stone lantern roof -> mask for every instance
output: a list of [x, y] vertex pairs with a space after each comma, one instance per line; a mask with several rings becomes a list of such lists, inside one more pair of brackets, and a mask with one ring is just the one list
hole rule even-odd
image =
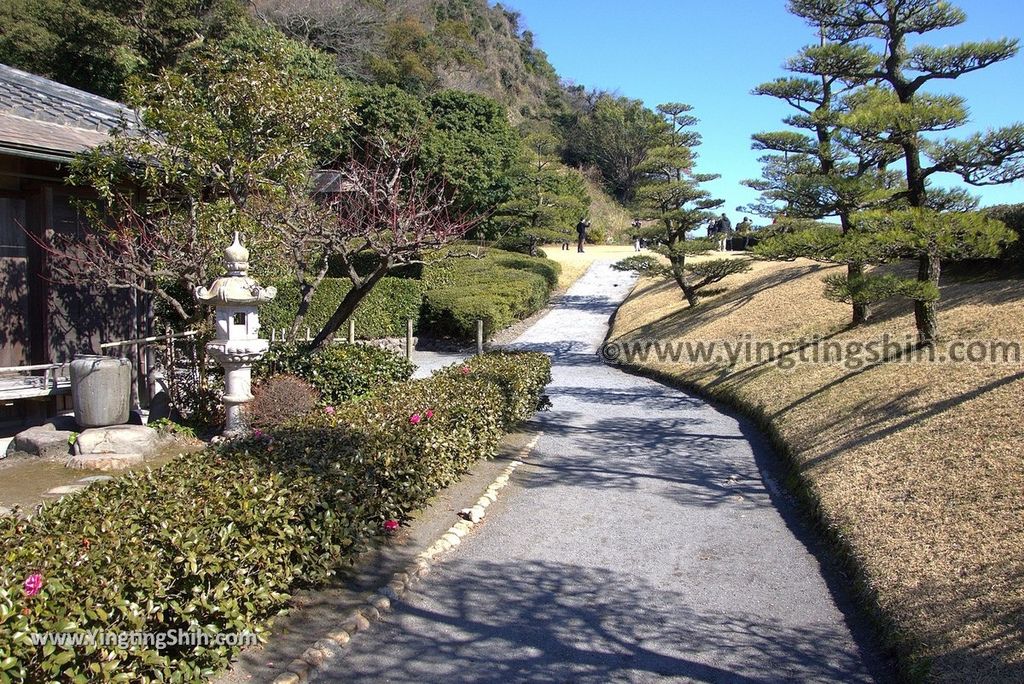
[[249, 251], [239, 242], [239, 234], [235, 231], [233, 243], [224, 251], [224, 259], [228, 275], [217, 278], [209, 288], [197, 286], [195, 293], [196, 299], [215, 305], [253, 305], [273, 299], [277, 293], [276, 287], [262, 287], [252, 278], [247, 275], [249, 266]]

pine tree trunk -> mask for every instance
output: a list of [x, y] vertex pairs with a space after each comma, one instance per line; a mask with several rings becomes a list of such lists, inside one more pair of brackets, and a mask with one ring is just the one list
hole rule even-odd
[[[918, 347], [934, 345], [938, 338], [937, 302], [930, 300], [915, 300], [915, 319], [918, 335]], [[941, 271], [941, 263], [939, 257], [934, 254], [930, 254], [920, 257], [919, 262], [918, 281], [931, 283], [937, 289]]]
[[[870, 315], [870, 304], [862, 303], [852, 302], [852, 325], [855, 326], [865, 323], [868, 319]], [[856, 278], [862, 278], [864, 273], [863, 264], [857, 263], [855, 264], [848, 264], [847, 269], [847, 276], [850, 281]]]
[[682, 291], [690, 307], [695, 307], [698, 303], [699, 299], [695, 288], [690, 285], [685, 278], [684, 261], [674, 257], [670, 259], [672, 276]]

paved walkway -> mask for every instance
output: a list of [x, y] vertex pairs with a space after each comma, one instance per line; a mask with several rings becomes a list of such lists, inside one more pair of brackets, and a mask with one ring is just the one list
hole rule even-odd
[[771, 453], [751, 428], [690, 395], [602, 364], [594, 352], [606, 332], [608, 318], [629, 289], [631, 278], [599, 263], [574, 285], [554, 309], [519, 338], [516, 347], [546, 351], [553, 356], [552, 410], [538, 416], [535, 427], [544, 431], [528, 463], [519, 468], [482, 525], [396, 606], [386, 622], [353, 639], [344, 656], [332, 662], [316, 681], [393, 682], [587, 682], [667, 680], [708, 682], [871, 681], [885, 670], [854, 637], [799, 529], [771, 477]]

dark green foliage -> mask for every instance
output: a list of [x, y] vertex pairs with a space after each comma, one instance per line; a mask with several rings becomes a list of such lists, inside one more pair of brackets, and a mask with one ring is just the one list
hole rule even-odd
[[718, 258], [695, 262], [686, 265], [687, 274], [694, 280], [694, 288], [698, 291], [708, 285], [718, 282], [731, 275], [747, 272], [751, 269], [750, 259], [744, 258]]
[[587, 216], [591, 200], [581, 171], [565, 167], [555, 159], [557, 141], [550, 135], [532, 134], [526, 137], [524, 153], [513, 170], [514, 183], [510, 198], [497, 208], [493, 223], [501, 236], [522, 236], [528, 243], [527, 254], [535, 255], [538, 244], [548, 242], [575, 241], [575, 227], [580, 218]]
[[511, 185], [510, 171], [520, 153], [520, 139], [508, 121], [507, 113], [499, 103], [481, 95], [450, 90], [434, 94], [426, 100], [425, 107], [432, 125], [422, 141], [419, 158], [425, 170], [437, 171], [457, 198], [458, 209], [469, 214], [484, 213], [491, 210], [507, 198]]
[[664, 262], [656, 257], [651, 255], [635, 255], [623, 259], [613, 264], [612, 268], [619, 271], [634, 272], [643, 275], [667, 275], [668, 269]]
[[0, 62], [112, 99], [124, 98], [127, 80], [133, 76], [149, 76], [168, 66], [173, 66], [181, 55], [205, 39], [215, 39], [246, 25], [248, 20], [243, 3], [233, 0], [11, 0], [0, 4]]
[[914, 279], [900, 277], [892, 274], [872, 275], [851, 278], [846, 274], [835, 274], [824, 277], [826, 299], [843, 303], [871, 305], [895, 297], [901, 297], [913, 300], [933, 301], [939, 299], [939, 291], [929, 283], [922, 283]]
[[[28, 632], [94, 633], [99, 632], [194, 630], [207, 634], [249, 632], [267, 636], [267, 621], [283, 609], [296, 588], [320, 585], [380, 537], [385, 519], [402, 520], [480, 459], [493, 456], [504, 430], [534, 413], [550, 375], [550, 362], [544, 354], [489, 354], [467, 361], [468, 374], [457, 369], [391, 388], [368, 400], [339, 407], [332, 416], [323, 411], [273, 432], [273, 438], [238, 441], [177, 459], [158, 470], [129, 474], [54, 503], [30, 519], [0, 518], [0, 648], [4, 677], [21, 681], [192, 681], [210, 679], [239, 649], [229, 646], [214, 648], [169, 647], [163, 652], [141, 645], [54, 648], [31, 645]], [[34, 597], [24, 596], [21, 585], [32, 572], [43, 575], [42, 591]], [[417, 425], [409, 421], [413, 413], [422, 417]]]
[[336, 404], [353, 399], [409, 379], [414, 369], [413, 365], [401, 356], [390, 351], [362, 344], [334, 344], [311, 353], [306, 345], [299, 343], [273, 345], [264, 358], [254, 366], [253, 374], [256, 379], [267, 378], [280, 373], [292, 374], [309, 382], [320, 394], [321, 400], [327, 404]]
[[[357, 338], [362, 339], [374, 339], [405, 336], [407, 320], [413, 319], [414, 328], [418, 328], [422, 301], [422, 284], [415, 279], [386, 277], [379, 281], [358, 307], [354, 315]], [[335, 278], [325, 278], [315, 292], [300, 335], [305, 336], [305, 325], [309, 327], [314, 334], [321, 329], [351, 286], [349, 279]], [[270, 336], [270, 330], [290, 330], [299, 302], [299, 287], [293, 282], [277, 283], [278, 293], [275, 299], [261, 307], [260, 317], [265, 336]]]
[[529, 237], [524, 235], [506, 235], [494, 241], [493, 246], [494, 248], [509, 252], [513, 252], [530, 255], [532, 251], [534, 256], [546, 257], [546, 255], [542, 249], [536, 247], [536, 241]]
[[358, 121], [355, 139], [373, 144], [378, 138], [399, 145], [419, 145], [414, 164], [419, 171], [441, 177], [457, 199], [457, 210], [471, 214], [488, 212], [506, 199], [512, 186], [511, 170], [522, 153], [519, 137], [509, 123], [505, 109], [496, 101], [480, 95], [451, 90], [438, 92], [426, 98], [418, 98], [393, 86], [363, 86], [355, 91], [355, 111]]
[[425, 273], [427, 290], [424, 295], [424, 326], [435, 334], [465, 340], [475, 339], [477, 319], [483, 320], [486, 337], [537, 311], [547, 302], [551, 291], [557, 283], [560, 268], [557, 263], [545, 259], [489, 249], [482, 258], [459, 258], [439, 260], [428, 265]]
[[1014, 204], [1012, 205], [998, 205], [986, 208], [980, 211], [986, 216], [1003, 222], [1007, 228], [1015, 232], [1018, 239], [1012, 242], [1004, 252], [1002, 256], [1024, 266], [1024, 204]]
[[594, 165], [599, 169], [607, 189], [618, 201], [631, 201], [644, 175], [642, 167], [652, 149], [664, 143], [668, 128], [663, 120], [638, 100], [604, 94], [598, 97], [595, 103], [562, 124], [563, 136], [566, 141], [566, 163]]
[[[750, 258], [718, 258], [687, 263], [683, 268], [689, 282], [688, 286], [697, 292], [709, 285], [720, 281], [731, 275], [747, 272], [751, 269]], [[636, 272], [641, 275], [673, 277], [673, 270], [671, 266], [653, 256], [635, 255], [621, 260], [613, 265], [615, 270]]]

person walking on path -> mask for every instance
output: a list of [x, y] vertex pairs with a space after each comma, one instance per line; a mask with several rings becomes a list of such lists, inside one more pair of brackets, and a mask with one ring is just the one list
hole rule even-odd
[[578, 235], [577, 248], [578, 253], [584, 253], [584, 246], [587, 235], [587, 231], [591, 224], [585, 217], [580, 219], [579, 223], [577, 224], [576, 229]]
[[637, 253], [641, 251], [642, 245], [640, 234], [640, 230], [642, 226], [640, 219], [635, 219], [631, 225], [634, 230], [633, 242], [634, 240], [634, 249]]

